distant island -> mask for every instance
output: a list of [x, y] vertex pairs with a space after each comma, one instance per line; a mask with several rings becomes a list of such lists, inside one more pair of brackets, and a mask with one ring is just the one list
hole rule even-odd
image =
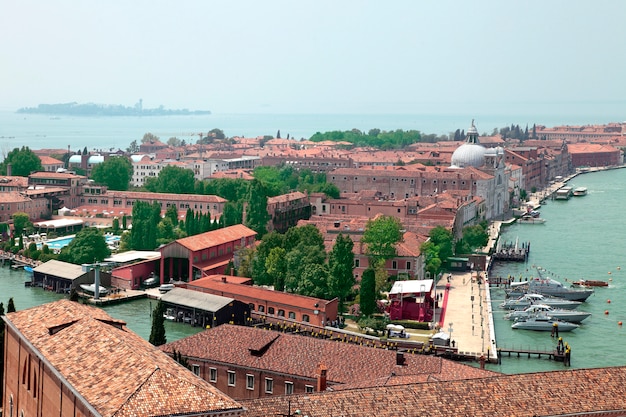
[[80, 104], [75, 102], [68, 103], [48, 104], [40, 104], [36, 107], [26, 107], [18, 109], [16, 113], [35, 114], [63, 115], [82, 116], [167, 116], [190, 115], [211, 115], [210, 111], [204, 110], [172, 109], [165, 109], [162, 105], [157, 108], [149, 109], [144, 109], [142, 105], [142, 100], [138, 100], [140, 101], [132, 107], [120, 105], [107, 105], [91, 103]]

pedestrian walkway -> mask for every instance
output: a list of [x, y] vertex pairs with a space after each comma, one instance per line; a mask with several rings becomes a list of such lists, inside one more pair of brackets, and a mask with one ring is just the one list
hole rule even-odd
[[446, 279], [442, 279], [437, 286], [437, 293], [443, 291], [447, 296], [444, 303], [444, 311], [441, 330], [448, 333], [460, 353], [477, 358], [483, 355], [490, 360], [496, 361], [495, 329], [494, 330], [489, 288], [484, 279], [484, 274], [479, 274], [475, 272], [466, 272], [464, 273], [451, 273], [449, 284]]

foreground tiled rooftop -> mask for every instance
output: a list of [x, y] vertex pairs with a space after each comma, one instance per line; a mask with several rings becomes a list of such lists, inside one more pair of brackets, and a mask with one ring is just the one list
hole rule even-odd
[[246, 417], [274, 416], [286, 413], [289, 406], [293, 410], [300, 410], [300, 415], [308, 415], [312, 417], [329, 417], [333, 416], [352, 417], [369, 415], [378, 417], [419, 416], [441, 417], [454, 416], [494, 417], [587, 416], [617, 417], [626, 415], [626, 401], [623, 396], [626, 391], [626, 366], [613, 368], [585, 369], [470, 379], [351, 389], [285, 397], [267, 397], [262, 399], [241, 401], [247, 410]]
[[240, 410], [239, 404], [177, 363], [159, 350], [126, 328], [125, 323], [117, 321], [100, 309], [65, 300], [51, 303], [6, 315], [8, 326], [14, 326], [61, 375], [78, 395], [83, 397], [101, 416], [137, 416], [194, 415], [224, 410]]
[[396, 365], [396, 351], [381, 349], [293, 334], [283, 333], [258, 328], [228, 325], [222, 325], [171, 343], [162, 348], [167, 352], [177, 351], [188, 357], [201, 358], [216, 362], [308, 378], [315, 378], [318, 365], [323, 364], [328, 368], [328, 384], [350, 384], [379, 385], [381, 380], [393, 375], [404, 376], [410, 375], [422, 380], [445, 380], [483, 377], [494, 373], [433, 356], [408, 354], [404, 355], [406, 361], [404, 366]]

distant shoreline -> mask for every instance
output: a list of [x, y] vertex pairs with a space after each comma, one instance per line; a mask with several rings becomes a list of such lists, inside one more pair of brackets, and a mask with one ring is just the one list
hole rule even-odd
[[165, 116], [210, 115], [211, 111], [205, 110], [171, 109], [166, 109], [162, 106], [151, 109], [143, 109], [140, 103], [132, 107], [120, 105], [104, 105], [91, 103], [83, 104], [73, 103], [40, 104], [36, 107], [26, 107], [18, 109], [16, 113], [31, 114], [85, 116], [104, 116], [108, 117], [121, 116]]

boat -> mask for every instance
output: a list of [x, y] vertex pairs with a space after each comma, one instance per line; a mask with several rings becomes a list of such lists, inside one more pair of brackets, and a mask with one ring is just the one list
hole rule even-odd
[[174, 284], [163, 284], [159, 286], [159, 292], [161, 293], [165, 293], [175, 288]]
[[165, 313], [163, 313], [163, 317], [167, 320], [174, 321], [176, 320], [176, 317], [175, 312], [173, 308], [167, 308]]
[[579, 323], [592, 315], [591, 313], [579, 311], [555, 308], [544, 304], [533, 304], [523, 310], [514, 310], [506, 314], [503, 318], [510, 320], [515, 320], [528, 318], [537, 315], [544, 315], [572, 323]]
[[24, 266], [24, 270], [27, 272], [32, 274], [33, 272], [33, 268], [30, 266]]
[[[81, 284], [80, 286], [83, 291], [93, 294], [95, 294], [95, 284]], [[105, 295], [109, 293], [108, 289], [102, 286], [99, 286], [99, 295]]]
[[576, 187], [573, 191], [573, 196], [583, 196], [587, 195], [587, 188], [585, 187]]
[[577, 281], [573, 281], [571, 284], [574, 286], [585, 287], [605, 287], [609, 285], [609, 283], [605, 281], [597, 280], [589, 280], [581, 279]]
[[552, 331], [557, 327], [559, 332], [563, 332], [572, 331], [580, 326], [577, 324], [555, 319], [551, 317], [543, 315], [539, 315], [524, 319], [520, 319], [511, 325], [512, 329], [519, 329], [541, 331]]
[[512, 298], [507, 300], [500, 304], [500, 307], [504, 309], [515, 310], [521, 310], [525, 309], [531, 305], [537, 304], [541, 304], [556, 308], [571, 310], [577, 309], [581, 302], [562, 299], [555, 297], [549, 297], [538, 294], [529, 293], [523, 295], [518, 298]]
[[594, 293], [593, 289], [585, 288], [576, 288], [566, 287], [558, 281], [549, 278], [545, 279], [540, 277], [536, 277], [528, 281], [518, 282], [511, 283], [511, 288], [507, 292], [508, 296], [517, 297], [527, 293], [532, 293], [550, 296], [557, 297], [573, 301], [585, 301], [588, 297]]
[[559, 189], [555, 192], [555, 197], [553, 197], [557, 200], [569, 200], [573, 193], [573, 188], [569, 186], [566, 186]]
[[517, 219], [518, 223], [533, 224], [542, 224], [546, 222], [546, 220], [545, 219], [540, 217], [536, 217], [530, 213], [527, 213]]

